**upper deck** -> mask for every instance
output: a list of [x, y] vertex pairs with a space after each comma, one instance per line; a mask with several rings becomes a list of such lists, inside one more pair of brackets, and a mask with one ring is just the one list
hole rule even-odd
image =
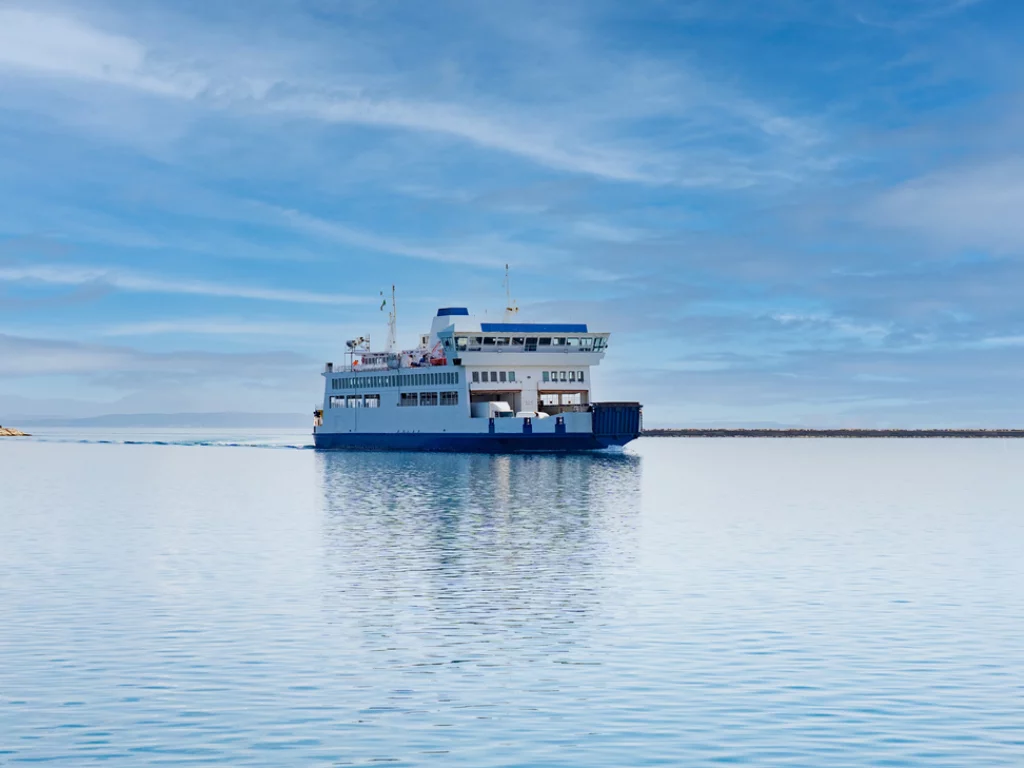
[[368, 350], [353, 350], [348, 364], [341, 366], [329, 366], [328, 371], [379, 371], [451, 365], [460, 366], [496, 365], [510, 362], [508, 355], [516, 355], [517, 366], [543, 366], [568, 364], [586, 366], [599, 364], [608, 346], [609, 332], [591, 332], [586, 324], [570, 323], [527, 323], [482, 321], [470, 315], [465, 308], [441, 308], [433, 320], [430, 333], [421, 337], [421, 345], [416, 349], [397, 352], [372, 352]]

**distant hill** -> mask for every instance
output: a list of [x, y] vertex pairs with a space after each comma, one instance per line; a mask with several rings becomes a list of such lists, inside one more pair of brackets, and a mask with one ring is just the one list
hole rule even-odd
[[313, 416], [294, 413], [258, 413], [214, 412], [210, 413], [172, 413], [112, 414], [83, 418], [41, 417], [22, 417], [18, 422], [24, 426], [47, 427], [145, 427], [168, 428], [237, 428], [294, 429], [311, 428]]

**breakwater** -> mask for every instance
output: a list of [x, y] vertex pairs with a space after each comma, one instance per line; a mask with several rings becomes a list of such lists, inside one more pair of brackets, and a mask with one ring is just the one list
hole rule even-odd
[[753, 428], [747, 429], [707, 428], [681, 428], [679, 429], [644, 429], [641, 435], [647, 437], [757, 437], [780, 438], [1020, 438], [1024, 437], [1024, 429], [766, 429]]

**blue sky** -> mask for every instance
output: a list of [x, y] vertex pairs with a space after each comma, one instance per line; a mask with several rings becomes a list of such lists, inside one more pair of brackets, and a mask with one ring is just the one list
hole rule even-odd
[[386, 337], [378, 292], [398, 286], [400, 341], [426, 330], [435, 307], [455, 304], [497, 314], [503, 305], [502, 266], [509, 262], [522, 319], [582, 321], [613, 334], [609, 355], [594, 379], [600, 398], [642, 400], [648, 424], [1024, 426], [1024, 263], [1024, 48], [1024, 4], [997, 0], [775, 0], [771, 2], [376, 2], [372, 0], [251, 0], [245, 3], [139, 0], [3, 0], [0, 4], [0, 421], [32, 415], [200, 411], [308, 412], [321, 395], [321, 362], [340, 359], [345, 338], [364, 333]]

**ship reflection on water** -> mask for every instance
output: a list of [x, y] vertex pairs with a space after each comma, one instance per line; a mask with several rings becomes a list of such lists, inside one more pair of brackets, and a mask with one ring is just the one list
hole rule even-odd
[[[496, 456], [460, 454], [325, 453], [317, 456], [322, 477], [325, 533], [324, 567], [328, 570], [326, 608], [335, 613], [334, 620], [363, 636], [361, 653], [386, 648], [387, 662], [401, 666], [441, 664], [474, 659], [485, 666], [500, 666], [525, 656], [551, 658], [568, 655], [578, 633], [584, 630], [614, 578], [634, 558], [642, 460], [627, 454], [562, 456]], [[375, 668], [385, 659], [367, 659]]]

